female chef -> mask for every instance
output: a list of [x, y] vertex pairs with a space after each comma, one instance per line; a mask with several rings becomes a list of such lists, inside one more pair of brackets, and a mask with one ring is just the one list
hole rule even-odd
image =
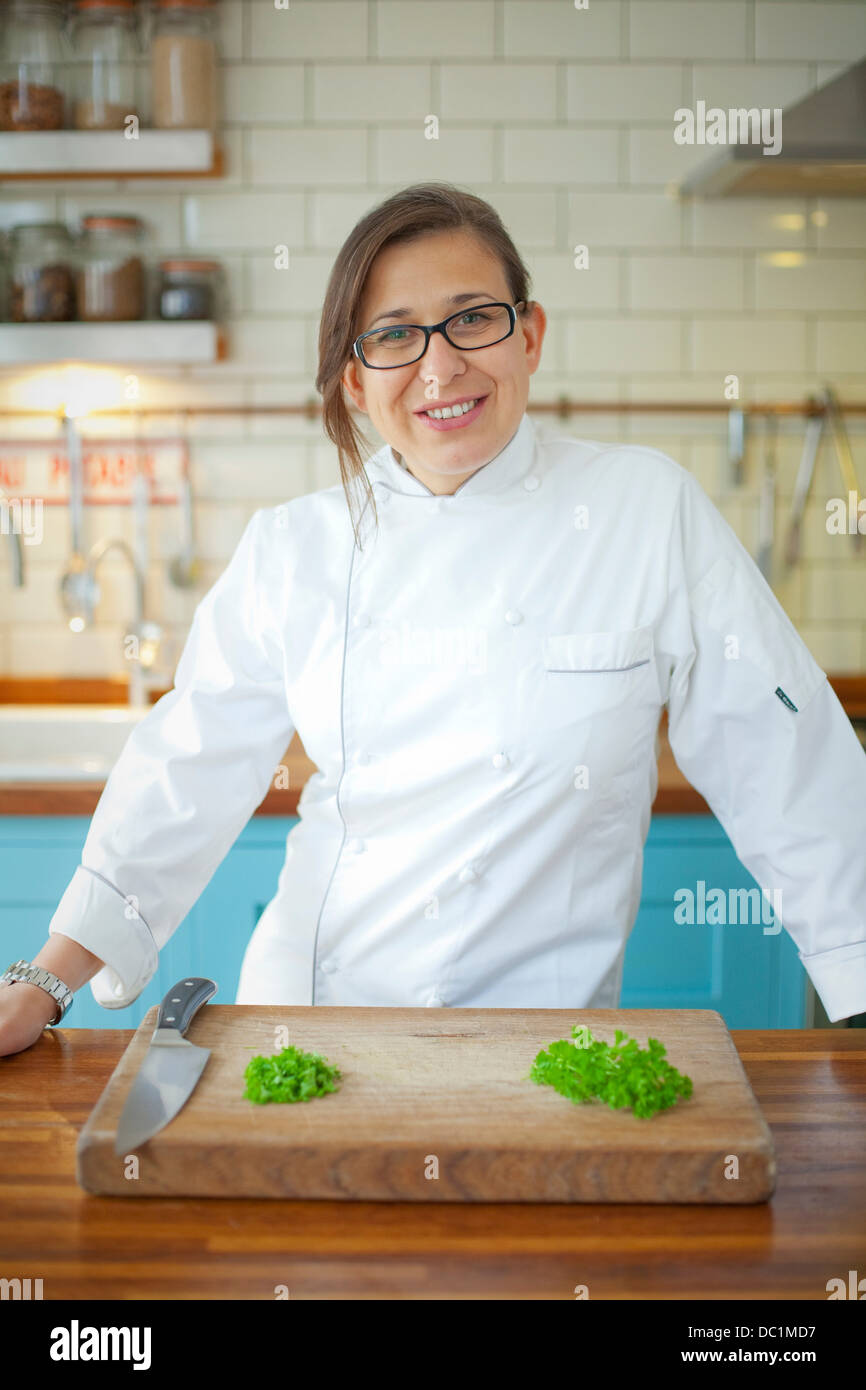
[[[262, 798], [295, 729], [318, 770], [304, 788], [277, 887], [245, 949], [237, 1003], [578, 1008], [618, 1006], [625, 948], [638, 909], [644, 843], [657, 784], [657, 726], [665, 705], [675, 760], [720, 820], [741, 861], [775, 902], [832, 1021], [866, 1008], [866, 757], [829, 683], [736, 536], [686, 469], [654, 448], [580, 440], [527, 415], [529, 380], [539, 364], [547, 321], [516, 248], [491, 205], [450, 185], [426, 184], [404, 189], [364, 216], [334, 263], [321, 316], [318, 381], [327, 433], [337, 448], [343, 483], [254, 512], [225, 571], [198, 605], [174, 683], [130, 736], [105, 785], [76, 870], [51, 920], [47, 945], [0, 990], [0, 1051], [29, 1046], [85, 981], [107, 1009], [132, 1003], [157, 971], [158, 957]], [[387, 442], [366, 463], [347, 396]]]

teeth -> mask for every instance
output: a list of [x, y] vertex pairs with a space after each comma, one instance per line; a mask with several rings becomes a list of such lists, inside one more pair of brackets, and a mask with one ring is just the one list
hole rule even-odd
[[472, 409], [477, 405], [477, 399], [452, 407], [447, 407], [443, 409], [436, 409], [425, 411], [428, 416], [435, 419], [446, 419], [466, 413]]

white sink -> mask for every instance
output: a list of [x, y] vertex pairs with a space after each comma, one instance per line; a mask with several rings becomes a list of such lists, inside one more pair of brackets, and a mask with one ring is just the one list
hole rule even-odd
[[101, 781], [106, 779], [130, 732], [152, 707], [136, 708], [111, 705], [47, 705], [9, 704], [0, 706], [0, 782], [25, 781]]

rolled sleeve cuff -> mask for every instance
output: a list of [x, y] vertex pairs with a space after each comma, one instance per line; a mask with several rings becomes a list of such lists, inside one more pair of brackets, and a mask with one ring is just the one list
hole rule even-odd
[[65, 891], [49, 924], [49, 935], [59, 933], [73, 940], [102, 960], [105, 964], [90, 981], [93, 997], [103, 1007], [111, 1009], [124, 1008], [134, 1002], [156, 972], [158, 965], [158, 950], [150, 930], [131, 902], [117, 889], [94, 871], [79, 865]]
[[866, 941], [848, 944], [807, 956], [799, 952], [799, 957], [808, 973], [831, 1022], [835, 1022], [866, 1011]]

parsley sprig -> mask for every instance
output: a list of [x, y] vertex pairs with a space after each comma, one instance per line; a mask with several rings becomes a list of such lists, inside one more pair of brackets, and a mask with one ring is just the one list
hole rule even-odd
[[338, 1067], [329, 1065], [320, 1055], [290, 1046], [270, 1057], [258, 1056], [251, 1059], [244, 1072], [246, 1084], [244, 1097], [256, 1103], [306, 1101], [338, 1089], [335, 1082], [342, 1078]]
[[666, 1049], [657, 1039], [649, 1038], [646, 1050], [617, 1028], [613, 1045], [594, 1039], [585, 1024], [572, 1028], [572, 1036], [578, 1039], [578, 1044], [565, 1040], [553, 1042], [535, 1058], [528, 1077], [536, 1083], [552, 1085], [556, 1091], [576, 1103], [599, 1099], [613, 1108], [631, 1108], [637, 1117], [647, 1117], [676, 1103], [678, 1097], [688, 1098], [692, 1093], [692, 1081], [664, 1060]]

